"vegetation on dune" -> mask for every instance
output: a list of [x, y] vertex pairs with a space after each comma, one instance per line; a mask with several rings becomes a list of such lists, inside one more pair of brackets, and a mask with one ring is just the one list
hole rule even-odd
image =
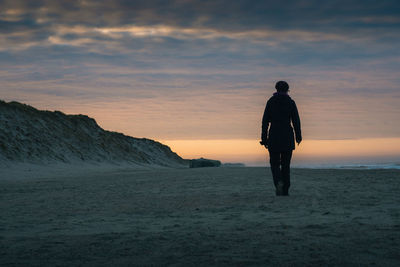
[[129, 162], [141, 164], [153, 164], [166, 166], [188, 164], [167, 146], [150, 139], [129, 137], [123, 134], [104, 130], [98, 125], [94, 119], [82, 114], [76, 115], [67, 115], [60, 111], [42, 111], [28, 105], [17, 102], [7, 102], [0, 100], [0, 160], [27, 162], [54, 162], [59, 161], [68, 163], [77, 161], [96, 162]]

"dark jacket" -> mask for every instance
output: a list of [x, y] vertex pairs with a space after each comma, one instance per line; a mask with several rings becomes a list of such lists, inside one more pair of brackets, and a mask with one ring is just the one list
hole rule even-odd
[[302, 140], [299, 114], [294, 100], [291, 99], [287, 94], [275, 93], [267, 102], [262, 121], [262, 130], [261, 139], [264, 144], [267, 144], [269, 150], [275, 152], [289, 151], [295, 149], [295, 145], [293, 127], [296, 135], [296, 141], [298, 142]]

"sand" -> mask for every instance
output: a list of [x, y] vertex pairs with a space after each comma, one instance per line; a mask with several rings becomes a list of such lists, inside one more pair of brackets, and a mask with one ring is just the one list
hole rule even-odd
[[199, 169], [168, 169], [146, 170], [122, 169], [68, 173], [64, 172], [32, 173], [18, 179], [8, 177], [4, 172], [0, 180], [0, 266], [206, 266], [400, 266], [400, 170], [332, 170], [292, 169], [292, 188], [290, 197], [275, 197], [272, 185], [272, 179], [268, 168], [203, 168]]

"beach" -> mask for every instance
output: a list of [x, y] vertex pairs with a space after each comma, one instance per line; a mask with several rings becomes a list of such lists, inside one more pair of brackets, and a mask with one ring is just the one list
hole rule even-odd
[[238, 266], [400, 266], [400, 170], [292, 169], [290, 197], [275, 196], [269, 167], [220, 168], [176, 169], [168, 168], [148, 169], [120, 168], [69, 172], [61, 171], [25, 173], [19, 177], [11, 177], [4, 171], [0, 180], [0, 266], [6, 266]]

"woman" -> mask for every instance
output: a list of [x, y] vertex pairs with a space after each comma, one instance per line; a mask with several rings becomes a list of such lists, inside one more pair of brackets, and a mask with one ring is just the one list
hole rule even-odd
[[[300, 125], [300, 120], [297, 108], [294, 100], [292, 100], [288, 94], [289, 90], [288, 82], [280, 81], [276, 83], [275, 87], [277, 91], [273, 95], [267, 102], [262, 121], [261, 144], [265, 146], [269, 152], [271, 169], [276, 190], [276, 195], [283, 195], [287, 196], [290, 185], [290, 161], [292, 156], [292, 152], [295, 148], [295, 144], [294, 139], [299, 145], [302, 140]], [[293, 127], [295, 132], [295, 137], [293, 131]]]

